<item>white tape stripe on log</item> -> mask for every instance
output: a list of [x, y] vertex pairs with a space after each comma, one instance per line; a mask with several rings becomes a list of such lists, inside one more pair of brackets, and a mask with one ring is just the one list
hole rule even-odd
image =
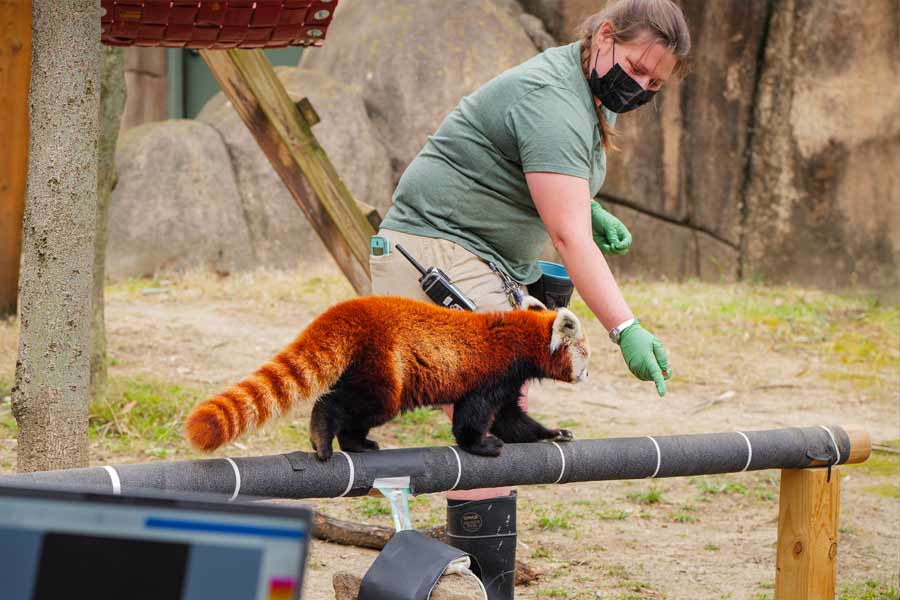
[[566, 462], [564, 453], [562, 449], [558, 443], [554, 441], [550, 442], [559, 450], [561, 458], [562, 463], [560, 474], [556, 481], [553, 483], [558, 483], [562, 480], [565, 473], [566, 466]]
[[347, 459], [349, 467], [349, 479], [347, 487], [343, 493], [337, 497], [343, 497], [347, 495], [351, 490], [355, 479], [355, 467], [353, 461], [347, 453], [342, 451], [337, 452], [342, 455]]
[[235, 461], [231, 458], [225, 457], [224, 459], [232, 466], [235, 476], [235, 486], [234, 491], [232, 495], [228, 501], [234, 501], [238, 496], [240, 491], [241, 485], [241, 477], [239, 469]]
[[116, 470], [111, 466], [103, 466], [103, 469], [107, 471], [111, 480], [112, 490], [113, 495], [121, 495], [121, 482], [118, 474]]
[[836, 459], [833, 464], [839, 464], [841, 457], [840, 451], [835, 437], [829, 428], [823, 425], [819, 426], [826, 431], [829, 435], [834, 446], [836, 453]]
[[661, 451], [659, 446], [656, 440], [651, 436], [645, 436], [652, 441], [655, 447], [657, 455], [657, 464], [655, 469], [653, 473], [648, 478], [655, 478], [659, 471], [661, 467]]
[[740, 431], [736, 432], [741, 435], [745, 440], [747, 444], [748, 450], [748, 456], [746, 464], [740, 472], [745, 472], [749, 467], [751, 463], [752, 457], [752, 446], [750, 441], [747, 435]]
[[457, 451], [454, 447], [450, 446], [449, 448], [453, 453], [456, 459], [458, 467], [458, 472], [457, 477], [454, 484], [448, 491], [452, 491], [456, 489], [461, 480], [461, 474], [462, 470], [461, 461], [460, 457]]

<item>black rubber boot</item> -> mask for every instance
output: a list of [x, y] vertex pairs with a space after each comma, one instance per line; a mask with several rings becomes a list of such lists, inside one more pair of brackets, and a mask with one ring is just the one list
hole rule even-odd
[[516, 541], [516, 503], [517, 495], [514, 490], [509, 496], [470, 501], [448, 499], [447, 516], [447, 533], [449, 544], [472, 555], [478, 563], [475, 567], [488, 593], [489, 600], [512, 600], [514, 596]]

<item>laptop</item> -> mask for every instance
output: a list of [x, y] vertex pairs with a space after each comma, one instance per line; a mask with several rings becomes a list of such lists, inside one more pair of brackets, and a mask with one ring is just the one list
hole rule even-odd
[[57, 600], [61, 598], [96, 600], [299, 600], [312, 527], [312, 511], [307, 508], [219, 501], [189, 497], [175, 499], [164, 495], [119, 496], [80, 491], [0, 486], [0, 600]]

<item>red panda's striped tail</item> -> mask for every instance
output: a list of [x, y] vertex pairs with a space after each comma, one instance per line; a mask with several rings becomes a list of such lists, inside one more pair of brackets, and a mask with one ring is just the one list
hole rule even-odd
[[270, 419], [287, 412], [301, 401], [316, 398], [326, 391], [336, 382], [347, 366], [347, 354], [334, 347], [312, 352], [301, 337], [267, 362], [253, 374], [230, 388], [210, 398], [196, 406], [187, 417], [185, 425], [186, 435], [192, 446], [201, 451], [210, 452], [236, 439], [243, 434], [260, 426]]

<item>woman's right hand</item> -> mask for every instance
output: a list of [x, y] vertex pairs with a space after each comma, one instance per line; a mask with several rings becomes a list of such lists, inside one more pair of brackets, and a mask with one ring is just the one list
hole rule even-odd
[[624, 359], [631, 372], [639, 379], [645, 381], [654, 381], [660, 398], [666, 394], [665, 380], [670, 379], [671, 375], [666, 351], [659, 339], [636, 322], [625, 328], [620, 334], [619, 343]]

